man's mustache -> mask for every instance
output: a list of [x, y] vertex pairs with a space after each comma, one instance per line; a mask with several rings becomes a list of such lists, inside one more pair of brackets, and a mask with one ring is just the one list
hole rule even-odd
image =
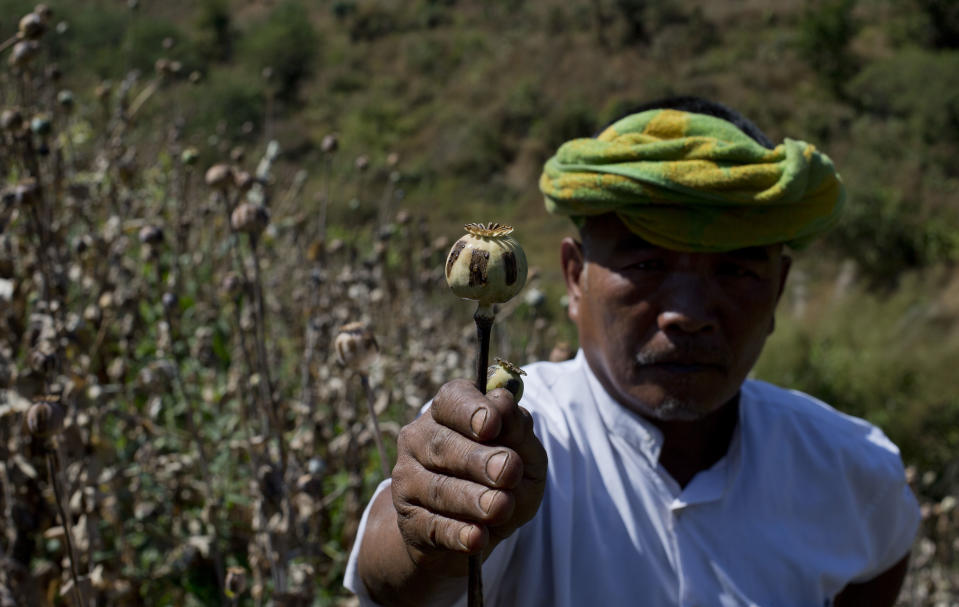
[[670, 348], [649, 348], [638, 351], [634, 357], [635, 362], [641, 365], [674, 364], [681, 365], [705, 365], [725, 367], [728, 361], [725, 351], [720, 346], [713, 344], [704, 344], [700, 343], [694, 344], [682, 343]]

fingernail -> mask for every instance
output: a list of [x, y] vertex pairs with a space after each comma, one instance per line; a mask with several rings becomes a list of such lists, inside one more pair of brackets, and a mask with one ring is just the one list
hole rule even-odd
[[486, 465], [486, 471], [489, 478], [494, 482], [498, 481], [504, 470], [508, 457], [508, 453], [504, 452], [498, 452], [489, 458]]
[[463, 548], [467, 550], [470, 548], [468, 546], [472, 528], [470, 525], [466, 525], [461, 528], [459, 535], [459, 540]]
[[474, 413], [471, 418], [471, 426], [475, 434], [479, 435], [485, 426], [488, 415], [487, 409], [481, 408]]
[[488, 490], [482, 494], [480, 498], [480, 505], [482, 509], [485, 513], [489, 513], [489, 511], [497, 492], [494, 490]]

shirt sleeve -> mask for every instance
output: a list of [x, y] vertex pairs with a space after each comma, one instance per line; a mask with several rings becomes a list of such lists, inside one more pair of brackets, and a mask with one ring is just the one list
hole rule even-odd
[[917, 499], [908, 485], [903, 474], [901, 479], [893, 483], [878, 497], [866, 514], [866, 521], [873, 538], [871, 565], [852, 580], [853, 583], [862, 583], [873, 579], [893, 566], [909, 552], [916, 537], [921, 517]]
[[356, 595], [361, 607], [380, 607], [370, 597], [368, 592], [358, 573], [358, 556], [372, 504], [380, 493], [387, 490], [391, 487], [391, 479], [386, 479], [379, 484], [364, 511], [358, 528], [354, 544], [348, 560], [344, 578], [344, 586]]

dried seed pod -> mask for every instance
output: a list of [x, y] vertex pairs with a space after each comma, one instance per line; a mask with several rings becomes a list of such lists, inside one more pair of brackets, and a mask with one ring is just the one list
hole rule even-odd
[[13, 48], [7, 63], [14, 67], [23, 67], [32, 61], [40, 51], [40, 46], [37, 40], [22, 40], [16, 43]]
[[233, 599], [244, 593], [247, 586], [247, 571], [241, 567], [232, 566], [227, 569], [224, 586], [224, 593], [228, 598]]
[[400, 158], [399, 154], [396, 152], [392, 152], [387, 155], [386, 162], [387, 168], [394, 168], [398, 165]]
[[359, 172], [363, 172], [367, 170], [369, 166], [369, 158], [364, 154], [362, 154], [356, 158], [355, 163], [355, 167]]
[[19, 109], [15, 108], [5, 109], [0, 115], [0, 127], [7, 131], [12, 132], [20, 131], [23, 127], [24, 124], [23, 117]]
[[248, 192], [252, 187], [256, 181], [254, 177], [248, 171], [233, 171], [233, 181], [236, 188], [241, 192]]
[[64, 109], [68, 111], [73, 108], [74, 104], [74, 97], [73, 93], [69, 90], [62, 90], [58, 92], [57, 99], [57, 103]]
[[46, 4], [41, 3], [36, 5], [33, 10], [33, 13], [37, 15], [42, 19], [44, 23], [48, 23], [52, 19], [53, 15], [53, 10]]
[[62, 77], [62, 71], [57, 63], [51, 63], [45, 68], [44, 73], [45, 78], [51, 82], [58, 82]]
[[42, 114], [37, 114], [31, 120], [30, 127], [33, 133], [40, 136], [48, 135], [52, 129], [52, 123], [49, 117]]
[[205, 181], [207, 186], [215, 189], [226, 190], [232, 184], [233, 172], [231, 165], [221, 163], [212, 166], [207, 171], [205, 175]]
[[34, 11], [20, 18], [18, 32], [19, 37], [24, 40], [36, 40], [43, 36], [46, 30], [46, 23], [42, 16]]
[[15, 202], [24, 205], [32, 205], [38, 202], [40, 193], [39, 187], [35, 179], [31, 177], [21, 180], [13, 189]]
[[140, 243], [145, 244], [154, 245], [162, 243], [164, 239], [164, 234], [162, 228], [154, 225], [145, 225], [139, 231], [138, 236]]
[[108, 97], [112, 90], [112, 84], [110, 80], [105, 80], [96, 86], [95, 91], [95, 95], [99, 100], [104, 101]]
[[58, 366], [58, 361], [56, 349], [53, 343], [44, 340], [30, 351], [29, 358], [29, 364], [32, 370], [40, 374], [46, 374], [54, 372]]
[[156, 60], [154, 66], [156, 73], [161, 76], [166, 76], [170, 74], [170, 60], [162, 57]]
[[27, 429], [34, 438], [46, 439], [58, 433], [62, 427], [65, 412], [60, 402], [59, 396], [53, 395], [45, 395], [37, 398], [28, 410], [26, 416]]
[[333, 154], [338, 148], [338, 139], [336, 135], [332, 134], [328, 134], [323, 137], [321, 144], [321, 148], [324, 153]]
[[182, 151], [181, 156], [181, 162], [187, 166], [191, 166], [195, 165], [199, 157], [199, 151], [194, 147], [187, 147]]
[[534, 288], [530, 288], [525, 294], [524, 298], [524, 303], [528, 306], [538, 311], [545, 304], [546, 298], [545, 294], [541, 290]]
[[341, 365], [364, 374], [377, 356], [379, 351], [378, 345], [374, 336], [367, 326], [360, 322], [352, 322], [341, 326], [334, 340], [334, 345], [338, 359]]
[[176, 295], [171, 292], [164, 292], [161, 299], [162, 305], [165, 311], [170, 312], [173, 310], [178, 303], [178, 299]]
[[243, 292], [243, 280], [239, 275], [234, 272], [229, 272], [223, 279], [221, 282], [221, 289], [224, 295], [232, 299], [239, 297]]
[[237, 206], [234, 210], [231, 216], [231, 225], [235, 231], [257, 236], [266, 228], [269, 223], [270, 217], [269, 211], [262, 205], [254, 203], [246, 202]]
[[477, 300], [481, 306], [506, 302], [522, 289], [527, 277], [527, 261], [523, 249], [511, 235], [513, 227], [496, 223], [482, 224], [471, 223], [464, 226], [468, 233], [455, 242], [448, 255], [445, 270], [447, 281], [454, 294], [465, 299]]
[[522, 377], [527, 374], [521, 368], [510, 362], [497, 357], [494, 364], [489, 366], [487, 370], [487, 381], [486, 388], [487, 392], [500, 388], [504, 388], [512, 393], [514, 397], [514, 400], [517, 404], [521, 399], [523, 394], [524, 384]]

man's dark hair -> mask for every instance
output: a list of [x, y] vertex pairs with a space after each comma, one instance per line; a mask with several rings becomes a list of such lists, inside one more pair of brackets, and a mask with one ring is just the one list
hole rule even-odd
[[[754, 123], [738, 112], [720, 103], [694, 96], [675, 96], [642, 104], [631, 109], [613, 122], [629, 115], [655, 109], [671, 109], [694, 113], [704, 114], [719, 118], [731, 123], [764, 147], [771, 149], [775, 147], [773, 143]], [[601, 132], [607, 127], [602, 127]]]

